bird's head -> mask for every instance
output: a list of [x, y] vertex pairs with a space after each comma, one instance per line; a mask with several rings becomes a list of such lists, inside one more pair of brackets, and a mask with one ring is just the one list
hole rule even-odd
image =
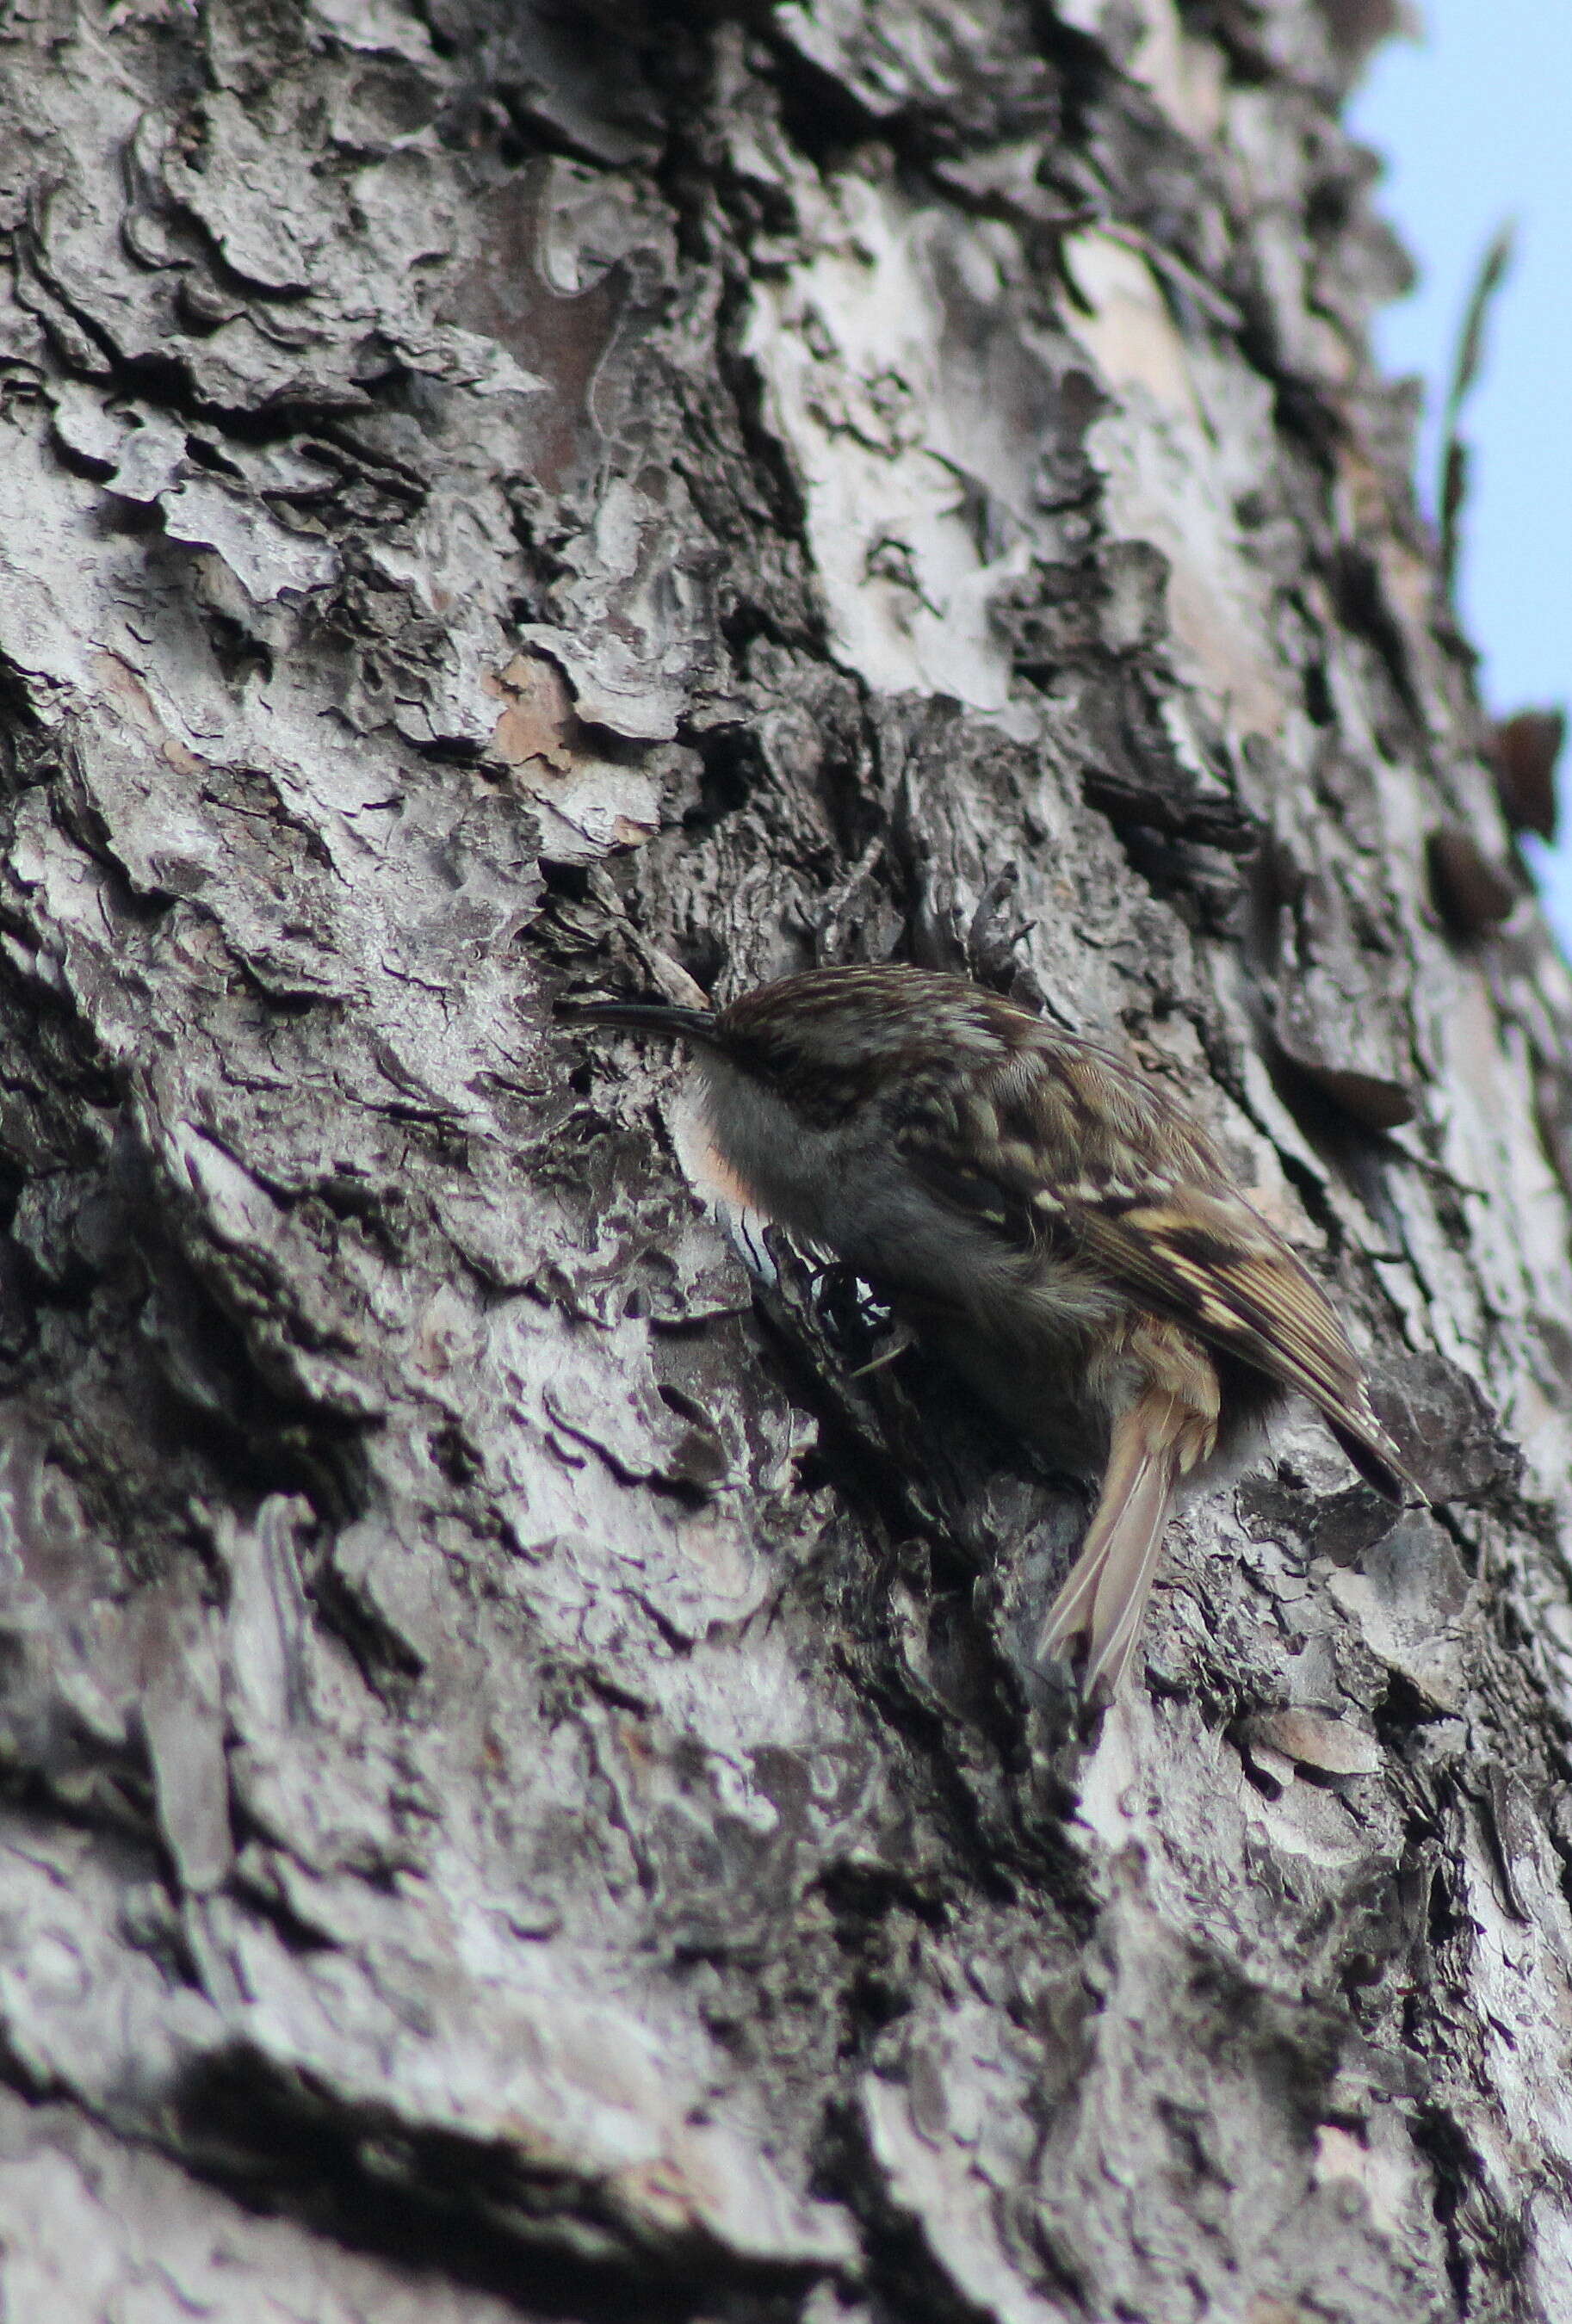
[[902, 966], [846, 966], [807, 972], [749, 991], [717, 1011], [652, 1002], [590, 1001], [559, 1012], [576, 1021], [655, 1032], [689, 1041], [701, 1059], [723, 1059], [735, 1071], [770, 1089], [806, 1119], [820, 1123], [838, 1118], [887, 1088], [1002, 1061], [1031, 1029], [1031, 1020], [963, 979]]

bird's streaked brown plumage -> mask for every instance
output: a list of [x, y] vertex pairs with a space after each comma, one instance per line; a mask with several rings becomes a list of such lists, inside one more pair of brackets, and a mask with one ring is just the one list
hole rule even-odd
[[889, 966], [818, 970], [752, 991], [715, 1014], [639, 1004], [593, 1004], [580, 1016], [684, 1035], [697, 1046], [715, 1148], [761, 1211], [842, 1258], [940, 1348], [1005, 1419], [1052, 1451], [1068, 1421], [1090, 1422], [1106, 1445], [1104, 1487], [1079, 1556], [1045, 1618], [1040, 1651], [1061, 1657], [1078, 1635], [1087, 1641], [1083, 1686], [1116, 1685], [1133, 1651], [1174, 1490], [1287, 1389], [1308, 1396], [1364, 1478], [1397, 1499], [1411, 1480], [1370, 1404], [1362, 1367], [1330, 1304], [1285, 1241], [1245, 1200], [1208, 1135], [1132, 1065], [959, 978]]

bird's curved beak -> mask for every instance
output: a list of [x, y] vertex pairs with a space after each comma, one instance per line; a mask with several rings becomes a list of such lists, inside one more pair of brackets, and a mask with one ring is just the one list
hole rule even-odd
[[580, 1002], [557, 1001], [554, 1013], [560, 1021], [655, 1032], [703, 1042], [714, 1038], [716, 1012], [653, 1001], [625, 1001], [606, 1000]]

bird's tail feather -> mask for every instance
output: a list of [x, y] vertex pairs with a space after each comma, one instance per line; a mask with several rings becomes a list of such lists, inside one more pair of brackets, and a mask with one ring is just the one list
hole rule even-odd
[[1118, 1416], [1113, 1425], [1108, 1463], [1098, 1503], [1077, 1561], [1048, 1611], [1039, 1642], [1039, 1659], [1064, 1659], [1071, 1640], [1085, 1633], [1087, 1655], [1080, 1684], [1087, 1699], [1105, 1678], [1110, 1696], [1116, 1690], [1136, 1644], [1173, 1496], [1179, 1457], [1170, 1410], [1145, 1404]]

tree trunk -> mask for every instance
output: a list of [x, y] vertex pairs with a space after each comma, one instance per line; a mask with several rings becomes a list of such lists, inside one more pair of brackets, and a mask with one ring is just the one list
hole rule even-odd
[[[0, 2276], [8, 2319], [452, 2319], [1301, 2320], [1572, 2316], [1569, 1457], [1572, 991], [1512, 857], [1470, 673], [1407, 482], [1410, 398], [1373, 374], [1364, 319], [1401, 272], [1336, 109], [1385, 0], [820, 0], [731, 10], [492, 0], [316, 0], [316, 6], [37, 0], [0, 49], [13, 285], [0, 318], [4, 1272]], [[1085, 1484], [1036, 1466], [918, 1351], [888, 1363], [881, 1318], [772, 1247], [752, 1277], [695, 1191], [680, 1064], [552, 1022], [558, 993], [735, 991], [814, 960], [952, 965], [1133, 1054], [1199, 1112], [1345, 1314], [1435, 1513], [1380, 1506], [1308, 1418], [1176, 1525], [1132, 1685], [1083, 1731], [1031, 1661], [1034, 1624], [1086, 1519]]]

